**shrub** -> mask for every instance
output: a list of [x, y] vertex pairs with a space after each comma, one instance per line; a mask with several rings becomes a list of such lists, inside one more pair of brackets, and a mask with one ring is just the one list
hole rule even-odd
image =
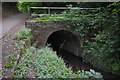
[[21, 56], [24, 52], [26, 47], [32, 46], [31, 45], [31, 37], [32, 39], [31, 29], [26, 28], [26, 29], [21, 30], [16, 36], [15, 34], [15, 38], [16, 42], [14, 48], [19, 49], [21, 54]]
[[[103, 30], [104, 27], [106, 27], [106, 25], [110, 25], [107, 20], [109, 19], [107, 18], [113, 19], [107, 16], [111, 14], [106, 11], [105, 10], [106, 10], [108, 9], [99, 8], [95, 10], [68, 10], [63, 12], [64, 17], [68, 20], [70, 21], [66, 24], [68, 27], [73, 29], [77, 36], [81, 37], [82, 40], [89, 40], [94, 37], [95, 37], [96, 33], [97, 34], [102, 30]], [[103, 9], [104, 11], [104, 12], [103, 14]], [[72, 8], [71, 5], [70, 7]]]
[[31, 59], [32, 55], [30, 54], [33, 54], [35, 52], [35, 48], [33, 47], [31, 47], [31, 40], [32, 36], [31, 33], [31, 29], [25, 28], [26, 29], [22, 29], [16, 36], [15, 34], [15, 38], [16, 42], [14, 48], [18, 49], [19, 51], [20, 49], [20, 56], [18, 60], [19, 60], [17, 66], [16, 65], [15, 70], [12, 75], [14, 78], [22, 78], [26, 77], [29, 72], [29, 68], [32, 66], [30, 66], [32, 62], [31, 63], [32, 60]]
[[[76, 34], [81, 38], [84, 44], [83, 45], [83, 46], [85, 50], [84, 57], [91, 55], [91, 60], [96, 60], [91, 62], [90, 60], [87, 60], [94, 65], [98, 67], [102, 65], [103, 64], [97, 64], [94, 62], [105, 62], [103, 63], [108, 65], [104, 66], [104, 67], [108, 66], [106, 67], [115, 74], [120, 75], [119, 73], [120, 71], [120, 54], [119, 38], [120, 40], [119, 34], [120, 28], [119, 19], [120, 21], [119, 12], [120, 3], [113, 3], [109, 5], [106, 6], [108, 6], [107, 8], [105, 7], [98, 8], [95, 10], [68, 10], [63, 13], [63, 15], [67, 18], [72, 20], [67, 23], [67, 24], [69, 28], [73, 29]], [[86, 59], [90, 59], [90, 56], [89, 58]]]
[[[22, 56], [21, 54], [17, 65], [14, 70], [13, 75], [12, 73], [13, 78], [27, 78], [28, 74], [29, 72], [30, 74], [30, 69], [32, 68], [36, 72], [35, 74], [36, 78], [90, 78], [88, 79], [96, 78], [100, 78], [104, 77], [99, 73], [94, 71], [95, 70], [90, 69], [90, 71], [86, 71], [82, 70], [83, 71], [78, 71], [74, 73], [71, 68], [66, 67], [65, 63], [64, 63], [63, 59], [62, 59], [56, 55], [56, 51], [55, 53], [51, 48], [47, 47], [41, 48], [43, 49], [38, 50], [34, 47], [30, 45], [25, 43], [26, 44], [21, 44], [17, 43], [21, 46], [25, 45], [24, 46], [23, 48], [20, 48], [20, 52], [22, 52]], [[23, 29], [25, 30], [21, 30], [19, 34], [17, 34], [15, 38], [18, 42], [22, 40], [23, 41], [28, 41], [26, 42], [30, 41], [31, 37], [31, 30], [29, 29]], [[16, 48], [19, 48], [19, 46], [17, 45], [18, 47]], [[13, 57], [12, 60], [14, 60]]]
[[9, 56], [11, 55], [7, 56], [6, 58], [6, 61], [5, 68], [13, 68], [14, 64], [14, 61], [18, 60], [16, 59], [18, 58], [14, 55]]
[[12, 75], [13, 78], [26, 78], [28, 73], [31, 71], [28, 69], [32, 68], [32, 62], [33, 64], [32, 57], [33, 57], [32, 54], [36, 52], [34, 51], [37, 50], [33, 47], [30, 47], [25, 49], [25, 53], [21, 56], [20, 60], [15, 69]]
[[64, 59], [62, 59], [56, 55], [56, 53], [52, 51], [54, 50], [50, 49], [52, 48], [46, 47], [42, 49], [38, 51], [38, 52], [35, 59], [35, 63], [34, 67], [35, 65], [36, 76], [39, 78], [102, 78], [102, 75], [100, 73], [96, 72], [95, 71], [91, 69], [89, 73], [89, 71], [83, 71], [85, 70], [79, 71], [78, 71], [75, 73], [74, 74], [71, 68], [67, 68], [63, 60]]
[[63, 60], [63, 58], [62, 60], [59, 56], [58, 58], [56, 54], [51, 48], [47, 47], [43, 48], [37, 51], [36, 50], [34, 47], [30, 47], [26, 49], [25, 53], [22, 57], [19, 63], [16, 67], [15, 71], [14, 72], [14, 78], [26, 78], [28, 73], [29, 73], [29, 69], [32, 68], [34, 69], [36, 73], [35, 74], [36, 78], [90, 78], [88, 79], [97, 78], [101, 78], [103, 77], [100, 73], [93, 71], [95, 70], [90, 69], [90, 71], [86, 71], [82, 70], [83, 71], [78, 71], [75, 73], [74, 74], [71, 68], [67, 68]]
[[[17, 7], [19, 11], [26, 13], [30, 13], [31, 11], [30, 12], [30, 7], [42, 6], [41, 5], [43, 4], [40, 2], [24, 2], [20, 1], [17, 3]], [[34, 10], [33, 12], [39, 13], [41, 11], [39, 10]]]

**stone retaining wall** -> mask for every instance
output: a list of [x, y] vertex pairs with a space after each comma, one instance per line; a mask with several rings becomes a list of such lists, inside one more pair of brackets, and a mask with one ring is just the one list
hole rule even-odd
[[[46, 21], [42, 22], [44, 21], [35, 22], [27, 21], [26, 23], [26, 27], [31, 29], [32, 31], [33, 36], [32, 40], [32, 44], [33, 43], [35, 44], [36, 42], [36, 45], [39, 49], [41, 46], [45, 46], [46, 43], [48, 39], [51, 34], [57, 31], [64, 30], [66, 30], [66, 32], [70, 32], [71, 33], [67, 35], [69, 36], [70, 35], [74, 36], [75, 34], [74, 35], [73, 31], [66, 27], [64, 23], [66, 23], [66, 21]], [[81, 57], [81, 53], [80, 48], [81, 50], [80, 46], [81, 46], [79, 42], [79, 39], [73, 39], [72, 40], [71, 36], [67, 38], [70, 38], [66, 40], [68, 40], [64, 46], [63, 48], [69, 52], [75, 54], [77, 56]], [[64, 40], [64, 34], [61, 35], [63, 36], [57, 36], [62, 38], [61, 39], [63, 38]], [[77, 41], [78, 43], [75, 42]], [[77, 38], [77, 36], [75, 37]], [[57, 38], [56, 40], [58, 40]]]

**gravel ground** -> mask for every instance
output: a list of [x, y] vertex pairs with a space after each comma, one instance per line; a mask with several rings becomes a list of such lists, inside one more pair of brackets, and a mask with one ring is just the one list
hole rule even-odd
[[18, 24], [20, 25], [15, 27], [8, 33], [10, 34], [8, 34], [1, 39], [2, 41], [2, 62], [3, 70], [5, 70], [5, 74], [3, 76], [6, 78], [10, 78], [11, 77], [11, 73], [14, 69], [13, 68], [9, 69], [5, 69], [4, 66], [6, 62], [5, 56], [6, 57], [10, 55], [13, 55], [18, 56], [19, 55], [19, 51], [16, 50], [12, 47], [15, 42], [13, 39], [14, 39], [14, 35], [18, 33], [20, 29], [21, 29], [25, 28], [24, 23], [20, 23], [22, 24]]
[[4, 23], [6, 23], [6, 24], [2, 26], [4, 30], [1, 31], [6, 31], [3, 33], [5, 33], [2, 37], [1, 39], [0, 37], [0, 42], [1, 42], [0, 46], [1, 50], [0, 51], [2, 55], [2, 59], [1, 57], [2, 61], [2, 63], [0, 63], [0, 67], [1, 65], [4, 72], [5, 70], [5, 74], [3, 74], [4, 79], [5, 78], [10, 78], [11, 77], [11, 73], [14, 69], [13, 68], [9, 69], [4, 68], [4, 66], [6, 62], [5, 57], [10, 56], [8, 55], [13, 55], [18, 56], [19, 55], [19, 51], [15, 50], [14, 49], [12, 46], [15, 42], [14, 39], [14, 35], [18, 33], [19, 31], [20, 30], [25, 28], [25, 22], [28, 16], [29, 15], [25, 14], [19, 13], [20, 14], [13, 15], [7, 18], [7, 20], [4, 20], [3, 18]]

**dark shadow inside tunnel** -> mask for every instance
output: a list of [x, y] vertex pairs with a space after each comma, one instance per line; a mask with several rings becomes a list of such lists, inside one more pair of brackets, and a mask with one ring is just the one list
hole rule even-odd
[[65, 30], [61, 30], [53, 32], [53, 33], [49, 36], [47, 41], [46, 44], [51, 44], [51, 46], [55, 52], [56, 50], [58, 55], [63, 55], [61, 54], [63, 50], [64, 51], [65, 51], [69, 53], [77, 56], [81, 56], [80, 53], [80, 44], [79, 40], [76, 35], [69, 31]]
[[[110, 73], [104, 72], [103, 71], [96, 68], [89, 64], [84, 63], [82, 59], [83, 58], [80, 58], [82, 54], [82, 50], [83, 51], [81, 47], [80, 48], [80, 44], [79, 40], [76, 35], [69, 31], [65, 30], [58, 30], [60, 31], [56, 31], [51, 34], [48, 38], [46, 44], [46, 45], [48, 44], [52, 44], [48, 46], [51, 47], [52, 47], [54, 51], [56, 51], [58, 56], [63, 58], [66, 64], [66, 66], [71, 67], [73, 71], [82, 70], [88, 70], [93, 69], [98, 72], [102, 73], [103, 77], [105, 78], [114, 78], [118, 77]], [[108, 79], [104, 79], [106, 80]]]

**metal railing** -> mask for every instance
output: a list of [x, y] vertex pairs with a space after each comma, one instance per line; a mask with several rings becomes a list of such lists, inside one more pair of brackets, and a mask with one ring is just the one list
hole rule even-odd
[[98, 8], [75, 8], [63, 7], [30, 7], [30, 11], [32, 11], [32, 9], [43, 9], [44, 10], [45, 9], [49, 11], [46, 13], [50, 14], [52, 12], [49, 10], [57, 10], [55, 9], [60, 10], [62, 10], [73, 9], [86, 10], [96, 10]]

